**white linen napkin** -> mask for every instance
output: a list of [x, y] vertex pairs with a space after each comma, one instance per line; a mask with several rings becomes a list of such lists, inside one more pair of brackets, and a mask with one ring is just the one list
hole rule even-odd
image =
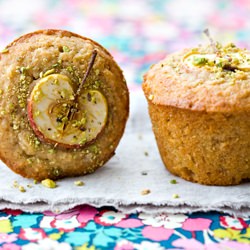
[[[17, 209], [30, 212], [41, 212], [46, 210], [50, 210], [56, 212], [61, 212], [69, 209], [81, 204], [89, 204], [99, 207], [107, 205], [113, 206], [122, 211], [129, 213], [141, 211], [153, 213], [163, 212], [180, 213], [188, 213], [200, 211], [218, 211], [225, 212], [239, 216], [250, 216], [250, 182], [235, 186], [223, 187], [201, 185], [185, 181], [169, 173], [165, 168], [160, 158], [152, 130], [148, 114], [146, 101], [141, 91], [131, 94], [130, 116], [125, 133], [117, 149], [116, 154], [106, 165], [93, 174], [74, 178], [67, 178], [57, 181], [58, 188], [50, 189], [38, 184], [34, 185], [32, 180], [24, 178], [12, 172], [1, 162], [0, 167], [1, 168], [0, 175], [1, 182], [0, 189], [0, 209], [8, 208]], [[21, 192], [13, 186], [14, 181], [25, 187], [26, 192]], [[75, 186], [73, 182], [79, 180], [84, 182], [85, 186]], [[176, 180], [178, 184], [171, 184], [172, 179]], [[30, 184], [33, 187], [26, 187]]]

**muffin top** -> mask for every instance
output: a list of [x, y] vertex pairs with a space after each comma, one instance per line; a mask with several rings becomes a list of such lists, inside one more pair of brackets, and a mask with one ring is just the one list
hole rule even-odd
[[39, 180], [47, 178], [56, 179], [69, 176], [91, 173], [98, 167], [102, 166], [113, 154], [123, 133], [128, 115], [129, 107], [129, 99], [127, 86], [121, 70], [107, 50], [92, 40], [67, 31], [59, 30], [42, 30], [27, 34], [19, 38], [9, 45], [0, 54], [0, 136], [1, 140], [0, 149], [0, 158], [8, 166], [21, 175]]
[[188, 109], [200, 111], [217, 112], [250, 111], [250, 51], [236, 47], [235, 45], [231, 43], [225, 46], [217, 43], [214, 46], [211, 44], [207, 46], [200, 46], [196, 48], [186, 49], [180, 52], [171, 54], [157, 64], [153, 65], [144, 77], [143, 89], [147, 98], [155, 104], [173, 106], [184, 109]]

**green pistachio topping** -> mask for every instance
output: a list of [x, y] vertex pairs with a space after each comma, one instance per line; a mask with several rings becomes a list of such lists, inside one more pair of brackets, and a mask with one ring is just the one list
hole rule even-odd
[[53, 180], [49, 179], [46, 179], [42, 181], [41, 184], [46, 187], [49, 188], [56, 188], [56, 184]]
[[63, 52], [70, 52], [70, 50], [67, 46], [63, 46], [62, 50], [63, 48]]
[[202, 57], [194, 57], [193, 60], [193, 64], [196, 66], [200, 66], [205, 65], [208, 61], [206, 58]]

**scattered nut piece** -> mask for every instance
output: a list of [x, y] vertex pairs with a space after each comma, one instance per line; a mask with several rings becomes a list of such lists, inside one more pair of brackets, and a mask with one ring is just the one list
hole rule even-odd
[[34, 185], [35, 184], [38, 184], [38, 181], [37, 180], [33, 180]]
[[63, 52], [70, 52], [70, 50], [67, 46], [63, 46], [62, 50], [63, 48]]
[[181, 197], [177, 194], [173, 194], [172, 197], [172, 198], [176, 199]]
[[56, 187], [56, 183], [52, 180], [50, 179], [46, 179], [42, 181], [41, 184], [46, 187], [49, 188], [55, 188]]
[[145, 171], [142, 171], [141, 174], [143, 175], [147, 175], [149, 174]]
[[151, 193], [152, 192], [148, 189], [143, 190], [141, 191], [141, 195], [147, 195]]
[[144, 154], [146, 156], [148, 156], [149, 155], [147, 151], [145, 151]]
[[20, 192], [26, 192], [26, 189], [22, 186], [20, 186], [18, 187]]
[[78, 180], [79, 181], [75, 181], [74, 184], [77, 186], [84, 186], [86, 184], [82, 181]]
[[32, 185], [31, 184], [27, 184], [28, 189], [29, 188], [32, 188]]
[[173, 179], [169, 181], [171, 182], [169, 183], [173, 184], [177, 184], [177, 181], [174, 179]]
[[18, 182], [16, 180], [13, 182], [13, 186], [14, 188], [18, 188], [19, 186]]

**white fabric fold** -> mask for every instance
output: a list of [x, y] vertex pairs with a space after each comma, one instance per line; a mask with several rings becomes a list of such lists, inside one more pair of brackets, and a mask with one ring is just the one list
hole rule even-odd
[[[116, 154], [106, 165], [93, 174], [74, 178], [67, 178], [57, 181], [58, 188], [50, 189], [38, 184], [34, 185], [32, 180], [24, 178], [14, 173], [1, 163], [1, 169], [0, 176], [1, 180], [0, 193], [0, 209], [8, 208], [15, 209], [19, 209], [29, 212], [42, 212], [46, 210], [50, 210], [56, 212], [61, 212], [69, 209], [81, 204], [89, 204], [99, 207], [108, 205], [113, 206], [122, 211], [128, 213], [141, 211], [153, 213], [163, 212], [176, 213], [188, 213], [202, 211], [218, 211], [245, 217], [250, 215], [250, 183], [245, 183], [240, 185], [227, 187], [209, 186], [201, 185], [185, 181], [169, 173], [165, 168], [160, 158], [152, 130], [148, 114], [146, 101], [142, 93], [131, 93], [131, 109], [129, 119], [125, 133], [117, 149]], [[14, 181], [25, 187], [26, 192], [21, 192], [13, 186]], [[83, 186], [75, 186], [73, 182], [77, 180], [81, 180], [86, 184]], [[150, 190], [150, 194], [142, 195], [142, 190]], [[178, 184], [171, 184], [172, 179], [176, 180]], [[173, 194], [178, 194], [179, 198], [174, 198]], [[26, 187], [30, 183], [32, 187]]]

